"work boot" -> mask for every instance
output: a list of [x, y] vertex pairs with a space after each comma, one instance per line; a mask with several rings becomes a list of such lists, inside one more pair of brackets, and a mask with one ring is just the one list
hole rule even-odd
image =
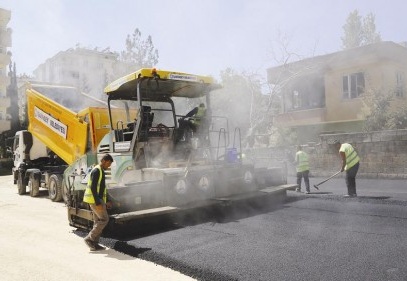
[[95, 243], [88, 238], [85, 238], [84, 241], [88, 247], [89, 247], [90, 251], [96, 251]]
[[103, 246], [97, 243], [95, 243], [94, 246], [96, 250], [104, 250], [107, 249]]

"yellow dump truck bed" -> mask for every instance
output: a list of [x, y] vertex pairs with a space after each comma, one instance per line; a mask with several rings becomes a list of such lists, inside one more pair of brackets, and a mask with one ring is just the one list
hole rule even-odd
[[[42, 94], [33, 88], [26, 89], [28, 125], [28, 131], [41, 141], [52, 151], [70, 165], [79, 157], [86, 153], [87, 150], [95, 150], [98, 144], [105, 134], [109, 131], [108, 122], [108, 112], [107, 108], [99, 107], [89, 107], [82, 110], [77, 113]], [[51, 91], [61, 91], [61, 87], [56, 87], [47, 90]], [[84, 104], [79, 99], [76, 104]]]

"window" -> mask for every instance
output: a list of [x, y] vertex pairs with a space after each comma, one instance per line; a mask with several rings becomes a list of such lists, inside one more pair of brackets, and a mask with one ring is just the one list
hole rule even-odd
[[397, 97], [403, 97], [404, 95], [404, 73], [398, 72], [396, 74], [396, 91], [395, 93]]
[[343, 76], [343, 98], [347, 99], [351, 99], [356, 98], [363, 94], [364, 92], [365, 84], [364, 73], [358, 72], [360, 73], [355, 73]]

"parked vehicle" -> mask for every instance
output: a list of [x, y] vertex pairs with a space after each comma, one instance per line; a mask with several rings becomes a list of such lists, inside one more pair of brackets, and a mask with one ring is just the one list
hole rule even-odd
[[[89, 160], [95, 157], [96, 148], [103, 136], [109, 131], [107, 126], [108, 122], [108, 112], [106, 107], [88, 107], [75, 113], [73, 109], [84, 106], [86, 99], [93, 99], [79, 91], [72, 87], [43, 85], [34, 84], [29, 86], [26, 92], [28, 129], [16, 132], [13, 145], [13, 158], [14, 164], [12, 171], [14, 178], [14, 182], [17, 186], [20, 195], [26, 194], [28, 189], [30, 196], [38, 196], [40, 188], [48, 189], [49, 197], [52, 201], [67, 201], [67, 191], [63, 176], [64, 170], [80, 156], [89, 155]], [[100, 100], [95, 102], [104, 105]], [[84, 170], [77, 173], [85, 174]]]

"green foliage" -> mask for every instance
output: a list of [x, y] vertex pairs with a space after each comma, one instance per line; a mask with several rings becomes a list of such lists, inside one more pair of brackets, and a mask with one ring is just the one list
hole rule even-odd
[[155, 66], [158, 62], [159, 55], [158, 50], [154, 48], [154, 44], [150, 35], [146, 39], [142, 39], [140, 29], [136, 28], [132, 35], [128, 35], [126, 39], [125, 46], [125, 50], [120, 53], [120, 60], [127, 63], [135, 64], [140, 68], [151, 67]]
[[286, 147], [296, 145], [298, 144], [298, 137], [296, 131], [290, 128], [284, 127], [276, 127], [275, 138], [275, 145], [278, 146]]
[[381, 42], [381, 38], [380, 33], [376, 33], [375, 16], [371, 13], [370, 12], [363, 20], [363, 21], [362, 44], [365, 45], [373, 43]]
[[402, 107], [389, 114], [389, 119], [388, 117], [387, 125], [389, 129], [406, 129], [407, 127], [407, 109], [406, 107]]
[[363, 101], [365, 105], [365, 111], [366, 117], [364, 126], [363, 130], [368, 132], [372, 131], [376, 131], [392, 129], [403, 129], [407, 128], [407, 109], [404, 103], [398, 100], [395, 100], [394, 91], [382, 92], [384, 91], [374, 91], [365, 93]]
[[380, 33], [376, 33], [375, 16], [370, 12], [366, 17], [362, 18], [359, 14], [358, 10], [355, 10], [349, 14], [345, 24], [343, 27], [344, 32], [344, 36], [341, 37], [343, 49], [347, 49], [367, 45], [373, 43], [380, 42], [381, 38]]

